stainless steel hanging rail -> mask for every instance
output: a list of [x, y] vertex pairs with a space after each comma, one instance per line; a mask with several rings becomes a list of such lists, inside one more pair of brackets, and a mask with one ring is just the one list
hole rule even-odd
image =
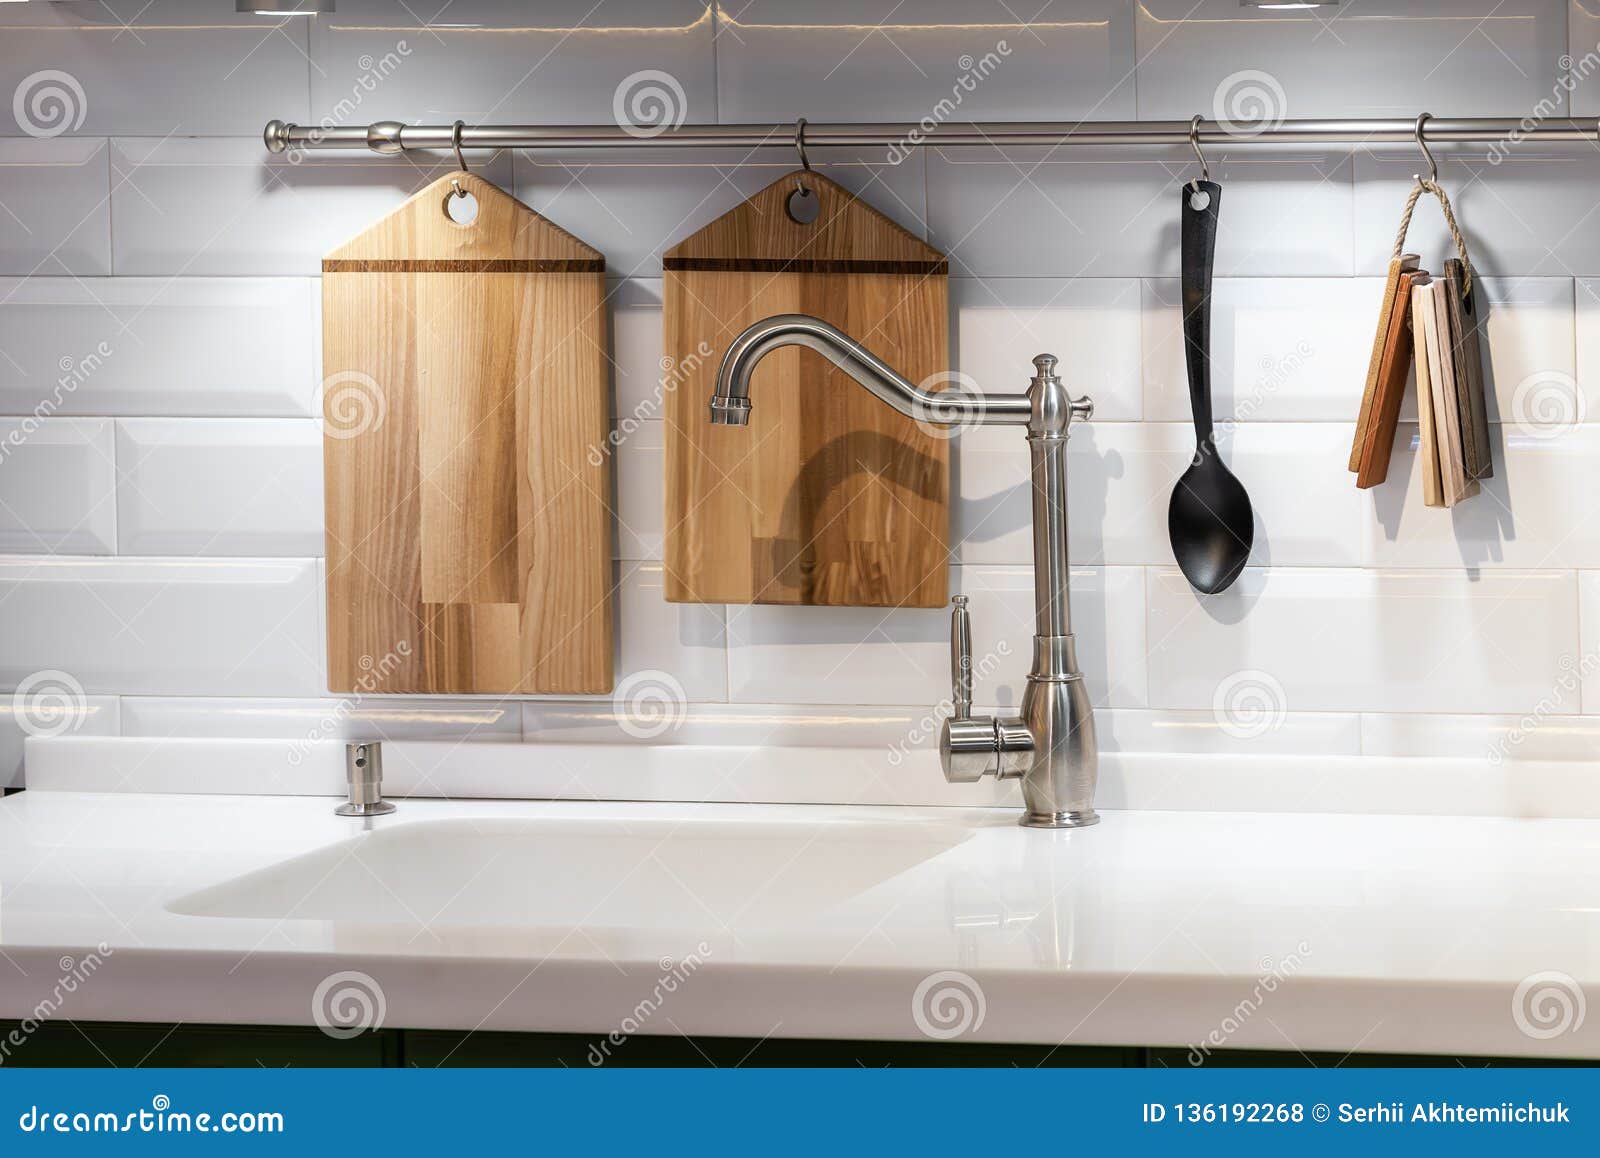
[[[1086, 121], [1082, 122], [946, 122], [930, 130], [917, 123], [806, 124], [805, 139], [808, 146], [889, 147], [940, 146], [1187, 145], [1190, 141], [1190, 121]], [[746, 125], [685, 125], [658, 131], [613, 125], [583, 126], [504, 125], [464, 126], [459, 134], [462, 148], [580, 149], [614, 147], [683, 148], [794, 148], [794, 124]], [[389, 121], [363, 126], [301, 126], [274, 120], [267, 125], [263, 136], [268, 150], [366, 148], [381, 154], [452, 147], [455, 125], [410, 125]], [[1289, 120], [1254, 131], [1201, 121], [1197, 140], [1210, 145], [1294, 144], [1414, 144], [1414, 119]], [[1429, 143], [1600, 142], [1600, 120], [1553, 117], [1531, 125], [1511, 118], [1428, 119], [1425, 134]]]

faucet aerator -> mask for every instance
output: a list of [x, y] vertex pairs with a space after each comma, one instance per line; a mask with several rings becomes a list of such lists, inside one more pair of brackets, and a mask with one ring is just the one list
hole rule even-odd
[[743, 427], [749, 424], [751, 406], [748, 399], [733, 397], [729, 398], [713, 398], [710, 404], [710, 420], [713, 425], [734, 426]]

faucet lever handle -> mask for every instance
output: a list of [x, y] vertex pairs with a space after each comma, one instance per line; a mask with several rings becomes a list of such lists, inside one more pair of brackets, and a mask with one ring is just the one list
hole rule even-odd
[[953, 600], [954, 608], [951, 621], [951, 666], [953, 719], [966, 719], [971, 717], [972, 691], [972, 663], [970, 617], [968, 610], [968, 596], [956, 595]]

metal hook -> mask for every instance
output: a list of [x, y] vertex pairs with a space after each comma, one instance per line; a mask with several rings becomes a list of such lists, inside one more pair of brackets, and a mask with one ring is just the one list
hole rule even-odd
[[1189, 133], [1189, 143], [1196, 156], [1201, 168], [1201, 176], [1190, 181], [1191, 191], [1196, 194], [1200, 193], [1199, 180], [1210, 180], [1208, 164], [1200, 146], [1198, 136], [1199, 127], [1203, 119], [1201, 115], [1195, 115], [1191, 122]]
[[[460, 172], [468, 172], [468, 168], [463, 156], [461, 144], [461, 138], [464, 121], [456, 120], [452, 128], [452, 145]], [[456, 197], [463, 198], [468, 195], [457, 179], [453, 178], [451, 183]]]
[[[1428, 164], [1429, 169], [1428, 184], [1436, 184], [1438, 176], [1438, 170], [1436, 162], [1425, 140], [1424, 131], [1425, 124], [1431, 117], [1431, 113], [1423, 112], [1416, 119], [1414, 130], [1415, 140]], [[1414, 178], [1420, 185], [1424, 182], [1420, 174], [1415, 174]]]
[[[799, 117], [796, 124], [794, 144], [799, 156], [803, 171], [808, 173], [812, 171], [806, 151], [804, 135], [807, 122], [805, 117]], [[796, 191], [803, 196], [811, 195], [802, 178], [797, 174], [796, 185]]]

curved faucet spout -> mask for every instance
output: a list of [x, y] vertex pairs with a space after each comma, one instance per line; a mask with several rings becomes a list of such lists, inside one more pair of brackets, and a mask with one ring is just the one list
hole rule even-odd
[[886, 404], [913, 420], [940, 425], [1028, 425], [1032, 411], [1028, 394], [978, 394], [955, 391], [929, 391], [909, 381], [852, 338], [823, 320], [804, 314], [775, 315], [749, 326], [731, 343], [721, 363], [710, 405], [710, 417], [713, 424], [747, 426], [750, 414], [750, 380], [757, 363], [771, 351], [795, 344], [819, 353]]

